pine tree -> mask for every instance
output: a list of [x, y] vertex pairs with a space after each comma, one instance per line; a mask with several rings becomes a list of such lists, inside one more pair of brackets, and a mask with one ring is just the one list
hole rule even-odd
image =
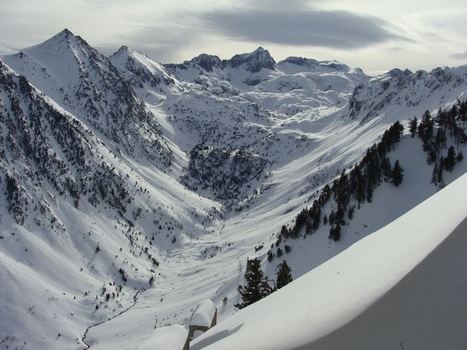
[[391, 173], [391, 165], [389, 157], [384, 157], [381, 161], [381, 168], [383, 172], [383, 175], [387, 178], [389, 178]]
[[437, 183], [441, 185], [443, 184], [443, 176], [444, 164], [445, 162], [443, 157], [441, 155], [439, 162], [437, 178]]
[[438, 175], [439, 171], [438, 162], [436, 162], [434, 167], [433, 169], [431, 182], [436, 185], [438, 184]]
[[452, 171], [455, 165], [456, 161], [456, 153], [454, 147], [451, 145], [448, 150], [447, 156], [446, 157], [444, 161], [444, 168], [450, 172]]
[[244, 277], [245, 277], [246, 282], [245, 286], [240, 285], [237, 290], [242, 297], [242, 301], [234, 306], [240, 309], [244, 308], [258, 301], [272, 292], [274, 290], [269, 286], [261, 268], [261, 262], [256, 258], [247, 261], [247, 265]]
[[435, 139], [435, 142], [439, 149], [440, 148], [445, 147], [447, 139], [444, 129], [439, 128], [441, 129], [438, 129]]
[[400, 165], [399, 160], [397, 160], [392, 170], [392, 182], [396, 187], [400, 185], [402, 183], [403, 179], [403, 169]]
[[278, 248], [276, 253], [278, 258], [280, 258], [283, 254], [283, 252], [281, 248], [280, 247]]
[[283, 262], [276, 267], [277, 272], [276, 273], [276, 288], [279, 289], [283, 287], [289, 283], [293, 281], [291, 270], [286, 261], [284, 260]]
[[414, 118], [410, 120], [409, 126], [409, 130], [412, 138], [414, 137], [417, 131], [418, 121], [416, 117], [414, 117]]
[[329, 239], [331, 239], [334, 241], [339, 241], [341, 236], [341, 227], [339, 222], [337, 222], [336, 225], [332, 226], [330, 230], [329, 237]]
[[424, 144], [428, 143], [428, 141], [432, 139], [433, 133], [433, 120], [429, 111], [426, 111], [423, 116], [421, 121], [418, 127], [418, 133]]

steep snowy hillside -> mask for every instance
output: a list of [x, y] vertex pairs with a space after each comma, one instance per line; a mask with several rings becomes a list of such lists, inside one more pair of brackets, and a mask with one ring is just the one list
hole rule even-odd
[[157, 62], [146, 56], [123, 45], [119, 50], [112, 55], [109, 59], [112, 63], [133, 86], [137, 92], [146, 93], [145, 100], [156, 103], [166, 98], [167, 93], [173, 90], [173, 92], [182, 91], [183, 89], [175, 78], [168, 74], [163, 66]]
[[123, 151], [133, 157], [146, 159], [150, 161], [160, 169], [165, 169], [171, 165], [171, 153], [161, 136], [160, 127], [142, 101], [136, 97], [132, 89], [122, 77], [108, 59], [87, 44], [84, 40], [66, 29], [60, 33], [43, 43], [23, 50], [17, 54], [3, 57], [4, 62], [19, 74], [23, 75], [35, 86], [66, 110], [87, 123], [98, 134], [106, 137], [115, 144], [115, 151]]
[[167, 258], [166, 251], [201, 234], [212, 224], [216, 228], [217, 205], [188, 191], [169, 176], [151, 167], [124, 162], [115, 154], [88, 128], [29, 84], [25, 77], [16, 75], [0, 61], [0, 140], [1, 144], [0, 175], [2, 187], [0, 213], [2, 228], [0, 233], [1, 319], [1, 348], [59, 349], [84, 346], [81, 340], [87, 327], [121, 312], [132, 305], [135, 292], [151, 287], [156, 278], [163, 278], [162, 266]]
[[[195, 305], [202, 299], [212, 299], [218, 308], [221, 320], [235, 313], [247, 258], [258, 256], [267, 275], [274, 276], [276, 265], [287, 259], [295, 279], [328, 260], [357, 241], [392, 222], [467, 171], [467, 163], [459, 154], [466, 153], [465, 108], [460, 106], [467, 93], [466, 67], [450, 68], [407, 75], [400, 83], [394, 71], [372, 78], [339, 62], [292, 57], [277, 63], [264, 48], [226, 60], [204, 54], [182, 64], [163, 65], [149, 57], [123, 46], [108, 59], [79, 37], [66, 30], [43, 43], [0, 58], [0, 223], [0, 304], [0, 348], [49, 349], [132, 349], [156, 342], [154, 328], [166, 325], [186, 324]], [[425, 125], [411, 137], [408, 122], [415, 115], [420, 121], [426, 109], [432, 112], [431, 129]], [[371, 145], [388, 139], [382, 134], [399, 119], [406, 128], [380, 150]], [[327, 185], [333, 190], [321, 208], [320, 227], [314, 227], [316, 212], [313, 205]], [[393, 185], [393, 167], [398, 159], [403, 169], [403, 181], [397, 186]], [[366, 186], [364, 198], [348, 187], [351, 178]], [[385, 169], [365, 183], [375, 164]], [[328, 238], [338, 224], [340, 228], [339, 240]]]
[[467, 174], [395, 221], [368, 237], [355, 244], [343, 252], [272, 295], [237, 313], [195, 340], [192, 349], [266, 349], [270, 350], [303, 349], [442, 349], [446, 348], [461, 349], [467, 342], [465, 330], [467, 319], [465, 294], [467, 290], [467, 276], [464, 272], [467, 222]]
[[465, 100], [467, 96], [465, 87], [467, 80], [467, 65], [454, 68], [444, 67], [435, 69], [430, 72], [420, 71], [413, 73], [407, 70], [394, 69], [385, 74], [373, 78], [356, 88], [349, 102], [349, 117], [358, 118], [363, 121], [367, 121], [377, 117], [390, 117], [401, 118], [404, 114], [408, 119], [421, 114], [426, 110], [435, 110], [457, 99]]

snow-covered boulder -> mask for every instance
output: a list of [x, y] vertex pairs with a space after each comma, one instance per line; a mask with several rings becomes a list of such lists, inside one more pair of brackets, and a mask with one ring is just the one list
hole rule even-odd
[[217, 308], [211, 300], [204, 300], [199, 303], [193, 313], [190, 319], [189, 324], [189, 340], [203, 333], [212, 327], [216, 325], [217, 321]]
[[187, 334], [187, 330], [183, 326], [179, 325], [171, 325], [173, 326], [164, 327], [156, 329], [154, 335], [143, 344], [136, 350], [188, 350], [189, 346]]

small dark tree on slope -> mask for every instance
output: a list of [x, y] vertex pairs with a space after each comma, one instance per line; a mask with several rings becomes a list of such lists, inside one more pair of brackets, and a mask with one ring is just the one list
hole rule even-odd
[[291, 270], [286, 261], [285, 260], [275, 268], [277, 269], [276, 276], [277, 276], [276, 281], [276, 288], [279, 289], [283, 287], [289, 283], [292, 282], [293, 278], [292, 277]]
[[237, 290], [242, 297], [242, 301], [234, 306], [240, 309], [244, 308], [258, 301], [272, 292], [274, 290], [269, 285], [265, 277], [261, 268], [261, 262], [256, 258], [247, 261], [247, 265], [244, 277], [246, 281], [246, 285], [244, 286], [240, 285]]
[[341, 236], [341, 227], [338, 221], [335, 225], [330, 228], [329, 239], [331, 239], [334, 241], [339, 241]]
[[418, 122], [416, 117], [414, 117], [414, 118], [410, 120], [409, 126], [409, 130], [411, 134], [411, 137], [414, 137], [417, 131]]
[[400, 164], [398, 159], [395, 163], [394, 167], [392, 170], [392, 182], [395, 186], [399, 186], [402, 183], [403, 179], [403, 170]]
[[445, 169], [449, 171], [450, 172], [452, 171], [455, 165], [456, 161], [456, 153], [454, 147], [451, 145], [448, 150], [448, 152], [444, 162]]

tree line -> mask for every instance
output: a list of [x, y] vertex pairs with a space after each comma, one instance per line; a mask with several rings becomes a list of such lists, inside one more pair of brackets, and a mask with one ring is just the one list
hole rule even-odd
[[[330, 224], [329, 238], [335, 241], [339, 241], [342, 233], [342, 226], [346, 224], [346, 219], [351, 220], [356, 209], [360, 208], [361, 204], [372, 201], [374, 191], [383, 181], [391, 183], [395, 186], [399, 186], [404, 181], [403, 169], [398, 160], [392, 165], [388, 155], [400, 140], [404, 129], [403, 125], [398, 120], [388, 129], [384, 133], [381, 140], [368, 149], [362, 160], [354, 165], [349, 171], [343, 170], [341, 174], [331, 185], [327, 184], [322, 189], [310, 208], [305, 208], [298, 214], [292, 227], [282, 226], [278, 239], [279, 242], [288, 238], [297, 239], [303, 232], [304, 237], [317, 231], [321, 224]], [[333, 199], [333, 208], [328, 215], [322, 215], [323, 209]]]
[[[461, 150], [459, 150], [459, 145], [467, 142], [467, 136], [465, 133], [465, 122], [467, 119], [467, 101], [458, 101], [450, 109], [439, 109], [434, 118], [428, 110], [424, 113], [419, 123], [416, 117], [410, 120], [409, 127], [412, 139], [416, 135], [422, 140], [423, 148], [427, 155], [427, 161], [429, 165], [433, 164], [433, 169], [431, 182], [442, 187], [444, 186], [443, 173], [445, 170], [451, 173], [456, 164], [463, 160], [464, 156]], [[454, 143], [449, 146], [447, 146], [448, 135]], [[447, 153], [443, 152], [447, 148]]]

